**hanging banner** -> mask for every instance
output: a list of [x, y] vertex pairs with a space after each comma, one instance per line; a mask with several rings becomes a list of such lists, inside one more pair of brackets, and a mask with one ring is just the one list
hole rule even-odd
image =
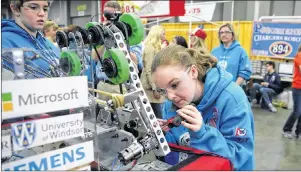
[[[195, 3], [191, 4], [189, 3], [185, 4], [185, 12], [186, 10], [185, 16], [183, 16], [179, 17], [179, 21], [182, 22], [191, 22], [189, 21], [195, 22], [206, 21], [210, 21], [212, 20], [216, 5], [217, 4], [213, 1], [209, 3], [208, 2], [204, 4], [205, 3]], [[193, 16], [188, 16], [191, 15]]]
[[252, 54], [255, 56], [266, 56], [278, 58], [294, 58], [297, 52], [298, 47], [301, 42], [301, 30], [300, 23], [282, 23], [262, 22], [254, 22], [253, 26], [252, 49]]
[[[135, 0], [129, 1], [125, 1], [117, 0], [117, 1], [120, 5], [122, 9], [122, 12], [131, 13], [135, 13], [142, 18], [166, 17], [175, 16], [182, 16], [185, 14], [185, 10], [184, 5], [185, 7], [185, 2], [184, 0], [170, 1], [133, 1]], [[101, 8], [102, 6], [101, 13], [103, 14], [104, 5], [109, 0], [102, 0], [101, 3]]]

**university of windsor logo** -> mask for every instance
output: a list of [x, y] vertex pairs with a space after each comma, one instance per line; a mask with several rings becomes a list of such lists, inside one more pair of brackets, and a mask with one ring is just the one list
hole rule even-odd
[[36, 137], [36, 126], [34, 122], [24, 122], [26, 123], [17, 124], [13, 126], [12, 125], [12, 129], [13, 141], [18, 145], [25, 148], [31, 145]]
[[8, 112], [13, 111], [12, 95], [11, 93], [2, 93], [2, 111], [4, 112]]

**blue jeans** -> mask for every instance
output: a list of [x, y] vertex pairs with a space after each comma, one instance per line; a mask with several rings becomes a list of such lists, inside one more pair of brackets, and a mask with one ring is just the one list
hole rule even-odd
[[266, 104], [267, 106], [270, 102], [271, 104], [270, 97], [273, 97], [271, 96], [276, 95], [276, 93], [273, 89], [265, 87], [257, 83], [254, 83], [252, 89], [252, 96], [251, 98], [252, 100], [255, 99], [256, 93], [258, 91], [260, 92], [262, 96], [264, 101]]
[[291, 132], [294, 124], [296, 122], [297, 118], [298, 120], [295, 132], [297, 136], [298, 135], [301, 134], [301, 89], [292, 88], [292, 93], [294, 105], [293, 106], [293, 110], [289, 117], [288, 118], [283, 128], [283, 131], [286, 132]]

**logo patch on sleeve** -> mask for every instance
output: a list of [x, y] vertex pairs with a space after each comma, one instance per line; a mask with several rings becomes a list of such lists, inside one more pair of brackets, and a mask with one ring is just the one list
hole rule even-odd
[[240, 128], [236, 127], [235, 132], [235, 136], [240, 136], [241, 137], [246, 135], [247, 134], [247, 130], [244, 128]]

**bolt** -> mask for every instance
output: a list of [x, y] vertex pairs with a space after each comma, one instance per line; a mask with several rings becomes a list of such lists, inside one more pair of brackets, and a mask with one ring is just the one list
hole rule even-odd
[[151, 121], [154, 117], [154, 115], [152, 113], [150, 116]]
[[161, 131], [159, 129], [157, 132], [157, 135], [160, 135], [161, 133]]
[[115, 135], [110, 138], [118, 138], [119, 136], [120, 135], [116, 134]]
[[21, 58], [17, 58], [19, 59], [16, 59], [16, 64], [20, 65], [23, 64], [23, 60]]
[[19, 78], [24, 78], [24, 74], [20, 72], [15, 75]]
[[122, 142], [127, 142], [128, 140], [128, 138], [125, 138], [120, 141]]

